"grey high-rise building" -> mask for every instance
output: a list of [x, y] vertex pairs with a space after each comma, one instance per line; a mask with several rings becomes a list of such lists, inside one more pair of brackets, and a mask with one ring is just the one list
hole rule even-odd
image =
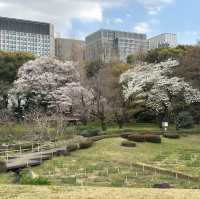
[[59, 59], [63, 61], [70, 60], [68, 61], [73, 61], [82, 62], [85, 58], [85, 41], [72, 39], [60, 38], [56, 38], [55, 41], [55, 56]]
[[135, 54], [141, 51], [145, 52], [148, 48], [148, 44], [146, 35], [137, 33], [129, 32], [117, 31], [104, 29], [100, 29], [100, 30], [86, 37], [86, 60], [90, 61], [99, 59], [106, 62], [109, 62], [116, 58], [123, 62], [126, 62], [127, 58], [127, 56], [131, 54]]
[[172, 33], [165, 33], [161, 34], [151, 38], [148, 40], [149, 44], [149, 49], [152, 49], [164, 47], [176, 47], [177, 45], [177, 35]]
[[55, 51], [54, 28], [52, 24], [48, 23], [32, 21], [12, 18], [0, 17], [0, 50], [7, 51], [15, 52], [18, 51], [28, 52], [32, 53], [37, 56], [54, 56], [55, 52]]

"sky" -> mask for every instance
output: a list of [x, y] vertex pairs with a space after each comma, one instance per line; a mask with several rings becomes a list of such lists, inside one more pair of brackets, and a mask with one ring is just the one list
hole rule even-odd
[[55, 32], [59, 33], [61, 37], [83, 39], [89, 34], [101, 28], [135, 32], [146, 33], [148, 38], [166, 32], [176, 33], [178, 37], [178, 44], [194, 44], [200, 40], [200, 0], [0, 0], [0, 16], [9, 17], [49, 22], [55, 25]]

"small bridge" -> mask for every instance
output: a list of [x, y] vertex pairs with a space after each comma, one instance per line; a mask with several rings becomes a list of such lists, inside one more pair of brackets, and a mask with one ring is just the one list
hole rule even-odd
[[20, 150], [8, 150], [2, 151], [0, 152], [1, 156], [0, 167], [0, 172], [13, 171], [18, 171], [25, 168], [42, 164], [43, 161], [51, 159], [55, 156], [59, 156], [63, 155], [65, 156], [70, 155], [70, 152], [75, 150], [87, 148], [91, 146], [93, 142], [89, 139], [81, 137], [72, 139], [62, 142], [53, 143], [49, 143], [45, 145], [41, 145], [39, 142], [37, 147], [33, 147], [28, 149], [21, 149], [23, 148], [21, 145]]

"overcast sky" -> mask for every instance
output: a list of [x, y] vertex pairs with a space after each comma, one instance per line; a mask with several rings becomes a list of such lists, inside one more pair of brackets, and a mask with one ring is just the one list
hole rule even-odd
[[100, 28], [107, 28], [112, 29], [147, 33], [148, 37], [165, 32], [170, 32], [177, 33], [179, 43], [196, 43], [200, 38], [200, 14], [199, 10], [200, 6], [200, 0], [0, 0], [0, 16], [19, 18], [23, 19], [36, 20], [53, 23], [55, 26], [55, 31], [61, 34], [62, 37], [70, 37], [82, 39], [88, 34], [97, 30]]

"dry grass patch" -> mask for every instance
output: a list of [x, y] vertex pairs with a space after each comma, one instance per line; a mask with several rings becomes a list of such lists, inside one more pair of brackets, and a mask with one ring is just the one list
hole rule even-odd
[[139, 189], [121, 188], [89, 187], [63, 187], [41, 186], [0, 186], [0, 198], [3, 199], [45, 199], [43, 198], [52, 199], [67, 199], [65, 198], [74, 199], [94, 199], [92, 198], [99, 199], [144, 199], [189, 199], [187, 198], [194, 199], [200, 199], [200, 190], [193, 190], [171, 189], [166, 190], [154, 189]]

